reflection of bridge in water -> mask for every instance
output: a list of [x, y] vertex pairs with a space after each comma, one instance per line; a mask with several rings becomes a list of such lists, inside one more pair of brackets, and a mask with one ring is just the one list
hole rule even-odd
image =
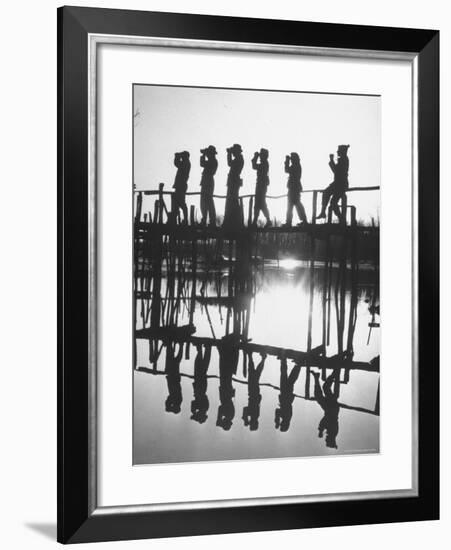
[[[154, 212], [143, 216], [142, 207], [143, 193], [137, 193], [134, 235], [134, 306], [135, 340], [134, 360], [136, 370], [169, 376], [175, 396], [180, 391], [180, 377], [196, 379], [196, 375], [181, 373], [176, 363], [182, 349], [186, 360], [190, 358], [190, 348], [194, 346], [198, 351], [215, 349], [221, 359], [219, 376], [205, 373], [205, 379], [220, 379], [221, 405], [225, 409], [233, 405], [233, 384], [245, 384], [256, 394], [260, 385], [282, 392], [283, 369], [288, 359], [305, 373], [305, 386], [303, 395], [291, 393], [293, 397], [319, 401], [317, 380], [320, 373], [324, 387], [328, 384], [338, 407], [379, 415], [379, 385], [375, 394], [373, 408], [354, 407], [338, 401], [341, 384], [348, 384], [353, 370], [379, 374], [379, 355], [367, 361], [354, 361], [354, 338], [359, 297], [359, 244], [362, 234], [369, 234], [378, 239], [378, 228], [358, 226], [355, 208], [344, 203], [342, 221], [333, 224], [330, 210], [327, 223], [315, 224], [317, 191], [313, 191], [312, 222], [298, 227], [280, 227], [262, 228], [252, 226], [252, 196], [248, 197], [248, 226], [244, 224], [243, 196], [241, 202], [243, 225], [233, 230], [202, 226], [196, 223], [194, 210], [191, 206], [190, 224], [182, 226], [165, 206], [163, 187], [159, 191], [147, 193], [156, 196]], [[268, 250], [281, 250], [285, 246], [295, 247], [300, 233], [305, 246], [304, 255], [308, 256], [304, 267], [308, 277], [308, 317], [305, 348], [275, 346], [268, 342], [254, 342], [249, 336], [259, 274], [267, 270]], [[253, 354], [275, 357], [280, 361], [281, 385], [255, 382], [252, 390], [249, 364]], [[374, 321], [379, 307], [378, 284], [378, 259], [375, 255], [371, 269], [373, 280], [367, 284], [369, 309], [372, 316], [370, 331], [380, 325]], [[211, 336], [198, 336], [195, 324], [195, 309], [201, 309], [208, 322]], [[137, 364], [137, 341], [148, 342], [150, 368]], [[171, 366], [163, 371], [157, 367], [162, 348], [171, 349]], [[314, 296], [319, 290], [321, 297], [320, 313], [314, 314]], [[331, 330], [335, 330], [336, 351], [331, 355], [327, 354], [331, 341]], [[213, 323], [210, 313], [213, 308], [219, 312], [221, 323]], [[237, 375], [238, 355], [242, 356], [242, 378]], [[320, 340], [315, 342], [314, 325], [320, 325]], [[222, 423], [227, 414], [223, 412], [217, 422]], [[278, 254], [270, 259], [279, 265]], [[179, 354], [174, 353], [174, 346], [179, 346]], [[178, 409], [172, 402], [172, 413]]]
[[[350, 371], [354, 369], [372, 372], [379, 372], [379, 363], [374, 364], [368, 363], [356, 363], [350, 366], [338, 366], [332, 357], [328, 367], [323, 363], [315, 364], [315, 362], [308, 361], [309, 368], [316, 367], [320, 369], [331, 369], [337, 372], [338, 376], [335, 382], [333, 390], [337, 398], [340, 396], [340, 388], [341, 384], [348, 384], [350, 377]], [[154, 368], [140, 367], [136, 367], [136, 370], [150, 374], [163, 376], [168, 374], [165, 369], [159, 370], [157, 366], [159, 357], [165, 341], [156, 339], [152, 343], [154, 364]], [[342, 408], [379, 416], [379, 387], [374, 402], [374, 407], [371, 409], [346, 404], [338, 401], [338, 405]], [[243, 354], [242, 369], [243, 378], [232, 376], [232, 383], [248, 385], [246, 359], [247, 355]], [[310, 394], [310, 386], [307, 382], [308, 377], [306, 376], [305, 392], [301, 395], [296, 393], [293, 394], [295, 398], [315, 401], [315, 397]], [[211, 340], [207, 338], [191, 338], [186, 340], [186, 344], [203, 345], [211, 346]], [[261, 350], [266, 346], [251, 345], [239, 347], [245, 354], [252, 353], [252, 351]], [[280, 391], [280, 385], [272, 384], [268, 382], [259, 382], [259, 387], [265, 387]], [[300, 352], [293, 352], [287, 349], [287, 359], [293, 359], [296, 363], [296, 354]], [[195, 380], [195, 375], [181, 372], [179, 377]], [[219, 376], [215, 374], [206, 375], [206, 379], [219, 380]], [[322, 380], [326, 381], [327, 371], [323, 371]]]

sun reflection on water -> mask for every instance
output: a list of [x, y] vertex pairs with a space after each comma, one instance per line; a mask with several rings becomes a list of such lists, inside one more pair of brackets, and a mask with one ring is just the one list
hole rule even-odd
[[290, 258], [285, 258], [281, 260], [280, 259], [279, 266], [283, 269], [288, 270], [292, 270], [299, 266], [300, 261]]

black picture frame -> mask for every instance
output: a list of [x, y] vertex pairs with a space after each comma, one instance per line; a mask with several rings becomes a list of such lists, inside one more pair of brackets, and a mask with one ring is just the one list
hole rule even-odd
[[[58, 10], [58, 530], [58, 542], [69, 543], [319, 527], [438, 519], [439, 515], [439, 118], [439, 31], [427, 30], [240, 18], [73, 7], [63, 7]], [[418, 328], [418, 497], [387, 498], [213, 508], [201, 508], [152, 512], [97, 509], [89, 471], [93, 461], [90, 403], [89, 342], [90, 336], [88, 204], [88, 36], [92, 33], [98, 34], [163, 37], [231, 42], [412, 53], [417, 64], [418, 172]]]

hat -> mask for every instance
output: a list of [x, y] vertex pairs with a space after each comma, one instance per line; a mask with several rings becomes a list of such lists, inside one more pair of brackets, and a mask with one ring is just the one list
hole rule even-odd
[[342, 151], [347, 152], [347, 151], [350, 146], [351, 145], [339, 145], [338, 147], [338, 151]]
[[216, 150], [215, 146], [211, 145], [209, 145], [207, 149], [209, 153], [213, 154], [217, 154], [217, 150]]
[[232, 147], [233, 150], [237, 152], [242, 152], [242, 149], [240, 144], [236, 144], [236, 142]]
[[269, 151], [265, 148], [261, 148], [260, 150], [260, 154], [263, 154], [268, 155], [269, 153]]

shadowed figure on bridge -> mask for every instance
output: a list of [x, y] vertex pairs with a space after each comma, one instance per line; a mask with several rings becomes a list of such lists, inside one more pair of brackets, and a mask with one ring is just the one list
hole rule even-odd
[[319, 424], [318, 429], [318, 437], [322, 438], [325, 430], [326, 432], [325, 442], [327, 447], [337, 449], [336, 436], [337, 438], [339, 427], [338, 422], [338, 418], [340, 406], [338, 402], [338, 396], [332, 390], [332, 385], [337, 383], [339, 376], [339, 369], [327, 377], [323, 385], [322, 389], [319, 381], [320, 377], [319, 373], [313, 372], [315, 380], [314, 395], [316, 400], [324, 411], [324, 415]]
[[241, 173], [244, 165], [244, 158], [243, 158], [241, 145], [235, 144], [231, 147], [227, 148], [227, 162], [229, 167], [229, 171], [227, 181], [227, 191], [223, 226], [232, 229], [239, 228], [242, 224], [241, 211], [239, 201], [239, 190], [242, 185]]
[[235, 394], [232, 378], [236, 373], [239, 359], [239, 349], [237, 345], [238, 341], [234, 335], [222, 337], [221, 343], [218, 345], [219, 357], [219, 372], [220, 380], [219, 391], [220, 403], [218, 410], [216, 425], [227, 431], [231, 428], [235, 414], [235, 409], [233, 401]]
[[[165, 371], [168, 389], [168, 396], [165, 403], [165, 407], [167, 412], [179, 413], [181, 409], [182, 398], [180, 364], [183, 353], [183, 343], [168, 342], [166, 345], [166, 354]], [[178, 344], [180, 350], [175, 354], [175, 349]]]
[[255, 152], [252, 161], [252, 168], [256, 171], [257, 175], [255, 193], [253, 225], [257, 225], [259, 214], [261, 211], [266, 219], [266, 228], [272, 225], [266, 199], [267, 189], [269, 185], [269, 164], [268, 159], [269, 153], [267, 149], [261, 147], [260, 152]]
[[180, 214], [180, 210], [183, 212], [183, 223], [188, 224], [188, 212], [186, 202], [186, 198], [187, 184], [189, 177], [191, 166], [189, 152], [185, 151], [182, 152], [175, 153], [174, 160], [174, 164], [177, 168], [176, 174], [173, 187], [174, 191], [173, 198], [173, 211], [175, 220]]
[[200, 184], [201, 188], [200, 201], [200, 206], [202, 218], [201, 225], [207, 225], [207, 217], [211, 226], [216, 226], [216, 213], [213, 194], [215, 185], [214, 179], [218, 166], [218, 162], [216, 158], [217, 150], [213, 145], [201, 150], [200, 165], [203, 169]]
[[276, 429], [280, 429], [281, 432], [285, 432], [289, 429], [293, 412], [294, 390], [294, 385], [299, 376], [301, 367], [298, 363], [294, 365], [289, 375], [288, 374], [288, 368], [286, 356], [283, 354], [280, 358], [281, 366], [280, 385], [279, 406], [275, 411], [275, 425]]
[[340, 221], [343, 221], [343, 215], [346, 216], [345, 212], [341, 213], [338, 204], [338, 202], [346, 196], [346, 192], [349, 187], [348, 177], [349, 165], [349, 160], [347, 153], [349, 145], [339, 145], [337, 149], [337, 162], [335, 162], [333, 153], [329, 155], [329, 166], [334, 175], [334, 181], [323, 191], [322, 198], [322, 206], [320, 214], [317, 217], [317, 219], [326, 218], [326, 211], [329, 201], [333, 212]]
[[266, 354], [261, 354], [261, 361], [256, 368], [253, 361], [252, 351], [248, 355], [248, 405], [243, 408], [243, 414], [242, 416], [245, 426], [249, 426], [250, 431], [254, 431], [258, 429], [259, 423], [261, 396], [259, 383], [266, 359]]
[[194, 364], [194, 379], [193, 384], [194, 398], [191, 403], [191, 419], [201, 424], [205, 422], [207, 418], [207, 413], [209, 406], [209, 401], [206, 393], [208, 381], [207, 376], [211, 355], [211, 345], [207, 344], [203, 353], [202, 352], [202, 344], [196, 344], [197, 352]]
[[298, 153], [292, 151], [291, 155], [286, 155], [284, 166], [285, 172], [289, 174], [287, 184], [288, 191], [287, 196], [287, 214], [285, 227], [291, 227], [293, 215], [293, 208], [295, 208], [301, 223], [297, 225], [308, 222], [304, 207], [301, 202], [300, 195], [301, 197], [302, 186], [301, 181], [302, 169]]

